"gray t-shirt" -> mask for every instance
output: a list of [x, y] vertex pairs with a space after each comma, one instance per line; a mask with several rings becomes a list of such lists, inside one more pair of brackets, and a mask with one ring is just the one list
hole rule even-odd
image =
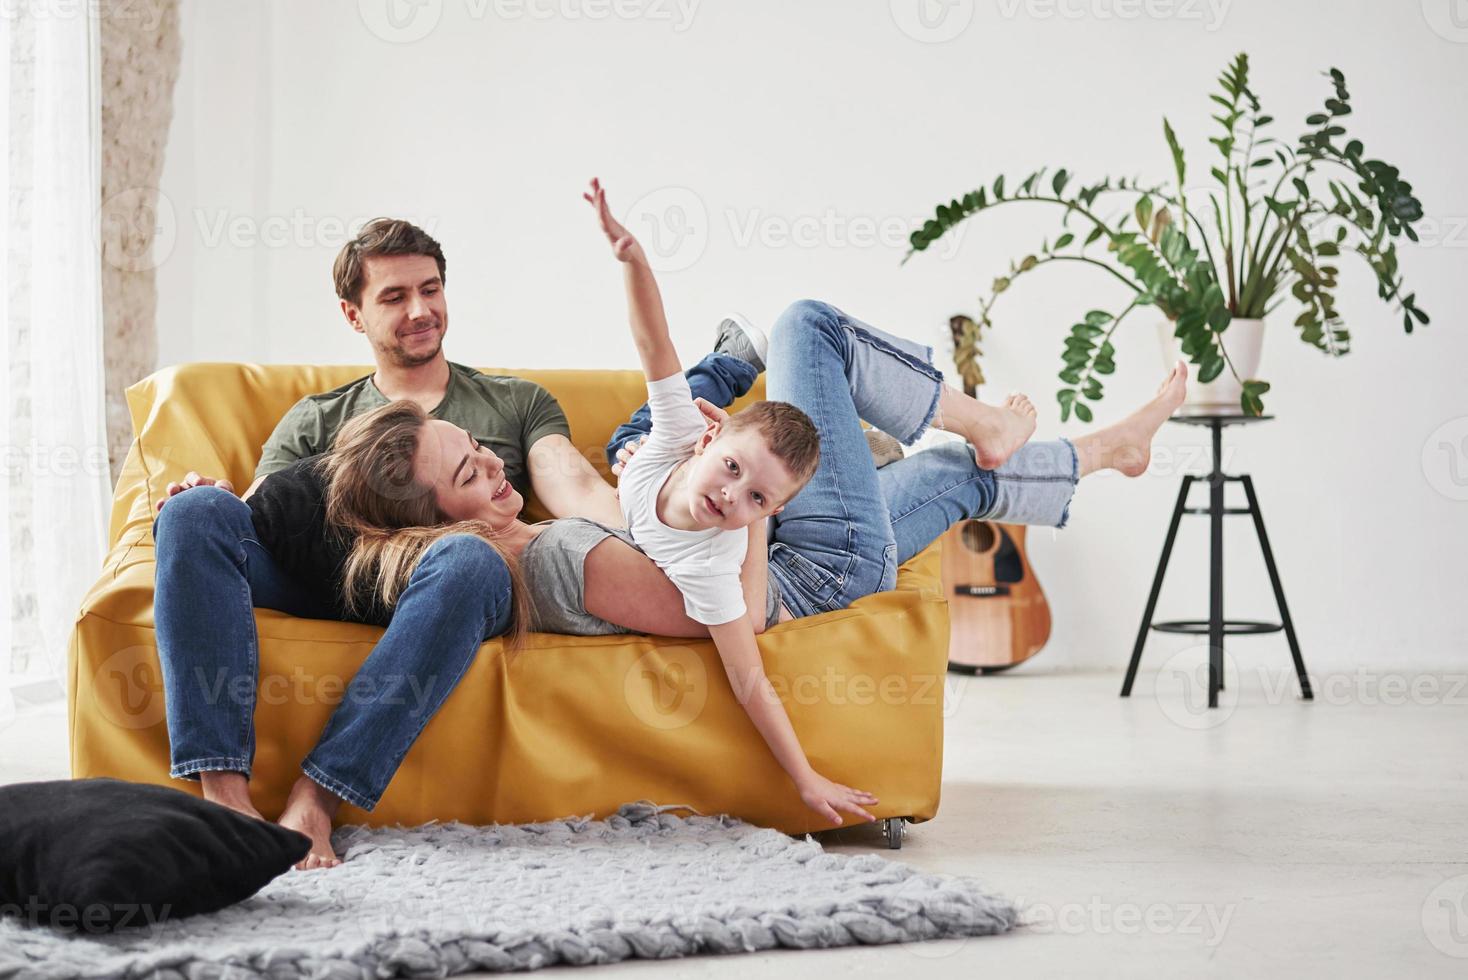
[[[532, 608], [532, 631], [570, 635], [596, 635], [627, 634], [633, 631], [598, 618], [585, 610], [584, 565], [587, 554], [608, 537], [616, 537], [635, 548], [630, 532], [581, 518], [564, 518], [551, 522], [524, 550], [520, 559], [520, 568]], [[767, 581], [766, 622], [770, 627], [779, 621], [780, 595], [773, 575]]]

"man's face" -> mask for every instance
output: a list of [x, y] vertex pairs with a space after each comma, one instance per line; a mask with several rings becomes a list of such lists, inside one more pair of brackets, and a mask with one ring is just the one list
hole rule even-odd
[[406, 255], [402, 256], [374, 256], [364, 260], [364, 281], [360, 307], [343, 299], [342, 309], [353, 328], [365, 335], [371, 344], [377, 361], [399, 367], [416, 367], [440, 357], [442, 340], [447, 328], [446, 300], [436, 261], [430, 256]]

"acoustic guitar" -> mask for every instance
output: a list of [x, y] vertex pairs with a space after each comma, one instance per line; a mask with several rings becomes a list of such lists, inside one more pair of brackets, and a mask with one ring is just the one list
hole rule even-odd
[[1038, 653], [1049, 639], [1052, 614], [1024, 550], [1026, 527], [969, 519], [950, 528], [943, 537], [942, 574], [951, 620], [949, 668], [952, 672], [989, 674], [1012, 668]]

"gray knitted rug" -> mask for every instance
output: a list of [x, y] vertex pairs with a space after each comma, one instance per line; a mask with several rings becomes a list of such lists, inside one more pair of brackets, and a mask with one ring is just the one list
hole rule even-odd
[[630, 959], [890, 943], [1002, 933], [1015, 925], [1019, 910], [968, 879], [926, 874], [874, 855], [845, 856], [824, 853], [820, 845], [725, 817], [681, 816], [646, 803], [625, 805], [609, 820], [569, 819], [531, 825], [476, 827], [452, 823], [388, 829], [342, 828], [333, 840], [345, 863], [326, 871], [289, 872], [243, 903], [219, 912], [105, 935], [68, 934], [0, 919], [0, 977], [141, 978], [378, 978], [535, 969], [556, 964], [590, 965]]

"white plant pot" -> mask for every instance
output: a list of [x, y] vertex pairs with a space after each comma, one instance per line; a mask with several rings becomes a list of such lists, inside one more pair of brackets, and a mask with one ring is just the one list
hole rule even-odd
[[[1203, 414], [1242, 414], [1241, 402], [1242, 386], [1228, 367], [1212, 382], [1201, 384], [1196, 381], [1196, 365], [1189, 364], [1192, 376], [1183, 410]], [[1234, 318], [1220, 336], [1223, 346], [1239, 377], [1246, 380], [1257, 376], [1261, 356], [1264, 327], [1264, 319]], [[1169, 370], [1179, 360], [1185, 360], [1178, 340], [1174, 335], [1175, 323], [1164, 318], [1158, 325], [1164, 369]]]

